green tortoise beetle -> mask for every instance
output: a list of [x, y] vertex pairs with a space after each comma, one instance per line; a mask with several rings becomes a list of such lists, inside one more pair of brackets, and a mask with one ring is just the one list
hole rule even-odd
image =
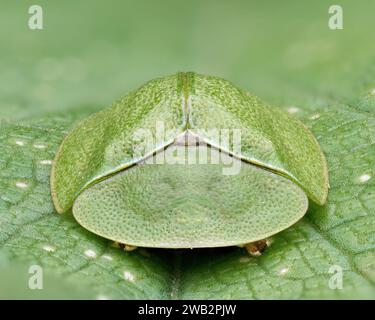
[[128, 250], [136, 247], [185, 248], [216, 247], [243, 245], [253, 254], [258, 254], [265, 246], [265, 239], [289, 227], [303, 217], [308, 207], [308, 198], [319, 205], [325, 204], [328, 192], [328, 177], [326, 160], [316, 139], [301, 122], [278, 109], [272, 108], [256, 97], [223, 79], [189, 72], [156, 79], [131, 92], [108, 108], [85, 119], [68, 134], [61, 144], [52, 167], [51, 182], [52, 197], [56, 210], [61, 213], [71, 210], [79, 224], [91, 232], [119, 243]]

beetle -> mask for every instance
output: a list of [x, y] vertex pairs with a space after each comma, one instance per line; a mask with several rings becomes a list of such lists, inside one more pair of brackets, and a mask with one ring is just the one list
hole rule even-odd
[[308, 209], [309, 199], [321, 206], [326, 202], [328, 191], [328, 171], [325, 157], [315, 137], [301, 122], [279, 109], [271, 107], [257, 97], [221, 78], [186, 72], [154, 79], [115, 102], [112, 106], [90, 116], [79, 123], [65, 138], [59, 148], [52, 167], [51, 180], [51, 194], [57, 212], [62, 213], [71, 210], [77, 222], [86, 229], [98, 235], [119, 243], [124, 247], [193, 248], [235, 246], [245, 246], [251, 254], [259, 254], [265, 246], [265, 239], [289, 227], [301, 219]]

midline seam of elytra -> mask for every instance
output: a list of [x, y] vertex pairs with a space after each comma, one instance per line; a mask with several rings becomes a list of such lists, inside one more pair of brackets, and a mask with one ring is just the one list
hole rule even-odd
[[[120, 165], [115, 168], [107, 173], [103, 173], [100, 177], [92, 179], [83, 185], [81, 189], [77, 192], [76, 197], [77, 197], [85, 190], [90, 187], [94, 185], [110, 178], [118, 173], [129, 169], [137, 165], [141, 162], [155, 155], [159, 152], [165, 151], [167, 148], [175, 143], [179, 136], [175, 138], [170, 140], [154, 150], [140, 158]], [[181, 103], [183, 119], [181, 120], [183, 121], [182, 126], [184, 130], [181, 135], [185, 134], [188, 130], [191, 119], [190, 113], [191, 111], [190, 105], [191, 101], [189, 91], [187, 73], [183, 73], [182, 78]]]
[[184, 130], [190, 129], [189, 128], [192, 123], [191, 110], [191, 97], [189, 87], [188, 79], [188, 75], [189, 74], [185, 73], [182, 80], [183, 81], [181, 98], [182, 102], [183, 125]]
[[[220, 146], [216, 145], [205, 139], [200, 138], [199, 135], [195, 135], [204, 142], [207, 146], [215, 148], [217, 150], [248, 164], [253, 165], [262, 169], [284, 177], [285, 178], [292, 181], [298, 185], [303, 191], [304, 189], [299, 180], [291, 173], [285, 170], [279, 169], [275, 167], [268, 164], [262, 163], [253, 158], [246, 158], [233, 152]], [[193, 123], [191, 103], [191, 96], [189, 91], [188, 78], [188, 74], [185, 73], [183, 76], [182, 97], [183, 126], [185, 129], [184, 133], [188, 131], [194, 133], [188, 128], [194, 127]], [[165, 147], [169, 147], [169, 145]]]
[[[180, 135], [186, 134], [186, 132], [190, 132], [196, 137], [208, 146], [212, 147], [221, 152], [223, 152], [232, 157], [243, 162], [256, 166], [262, 169], [284, 177], [291, 180], [297, 184], [303, 189], [301, 184], [297, 178], [292, 174], [285, 170], [279, 169], [268, 164], [262, 163], [253, 158], [245, 158], [242, 156], [234, 153], [229, 150], [210, 142], [210, 141], [200, 137], [192, 132], [189, 128], [194, 126], [192, 120], [191, 96], [189, 90], [189, 81], [188, 77], [189, 73], [185, 73], [181, 76], [183, 77], [182, 82], [183, 82], [182, 89], [182, 96], [181, 98], [182, 102], [183, 124], [183, 128], [186, 130]], [[143, 160], [138, 161], [124, 169], [125, 170], [147, 159], [152, 156], [157, 154], [158, 150], [155, 150], [154, 152], [146, 156], [145, 156]], [[165, 149], [166, 148], [175, 143], [178, 138], [177, 136], [171, 144], [167, 144], [159, 149], [161, 152], [161, 148]]]
[[184, 73], [182, 81], [183, 81], [181, 98], [182, 102], [183, 124], [184, 131], [179, 135], [144, 156], [129, 162], [120, 165], [109, 172], [105, 173], [101, 176], [86, 183], [77, 194], [77, 196], [89, 187], [108, 179], [119, 173], [127, 170], [135, 166], [136, 166], [159, 153], [164, 151], [176, 143], [180, 136], [186, 135], [188, 133], [192, 134], [196, 139], [204, 143], [207, 147], [216, 149], [216, 150], [247, 164], [252, 165], [285, 178], [294, 182], [303, 190], [304, 189], [298, 179], [288, 171], [276, 168], [268, 164], [262, 163], [253, 158], [246, 158], [220, 146], [215, 144], [204, 138], [202, 138], [188, 128], [193, 127], [192, 123], [191, 110], [191, 96], [189, 90], [188, 74]]

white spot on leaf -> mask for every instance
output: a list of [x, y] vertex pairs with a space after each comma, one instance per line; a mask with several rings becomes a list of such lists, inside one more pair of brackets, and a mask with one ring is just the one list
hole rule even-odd
[[28, 187], [28, 184], [27, 183], [18, 181], [17, 183], [16, 181], [16, 187], [21, 188], [23, 189]]
[[19, 146], [24, 146], [25, 144], [25, 142], [21, 140], [16, 140], [15, 143]]
[[111, 300], [106, 296], [102, 295], [98, 295], [96, 298], [96, 300]]
[[128, 271], [124, 271], [123, 275], [125, 280], [132, 282], [135, 280], [134, 275]]
[[113, 259], [111, 256], [107, 255], [103, 255], [102, 258], [107, 260], [112, 261]]
[[285, 268], [280, 269], [278, 273], [281, 277], [282, 276], [286, 274], [289, 270], [290, 269], [283, 267]]
[[40, 164], [45, 165], [52, 165], [52, 160], [42, 160], [41, 159]]
[[371, 179], [371, 175], [369, 174], [364, 174], [362, 175], [358, 178], [358, 179], [360, 183], [364, 183], [370, 180]]
[[320, 118], [320, 114], [318, 113], [316, 114], [314, 114], [311, 116], [310, 117], [311, 120], [315, 120]]
[[39, 149], [45, 149], [46, 147], [46, 145], [40, 144], [34, 144], [34, 146], [33, 144], [34, 148]]
[[84, 253], [87, 257], [92, 258], [96, 258], [97, 255], [96, 252], [90, 249], [86, 250]]
[[54, 252], [55, 250], [55, 248], [53, 246], [49, 245], [45, 245], [41, 248], [44, 248], [42, 249], [48, 252]]

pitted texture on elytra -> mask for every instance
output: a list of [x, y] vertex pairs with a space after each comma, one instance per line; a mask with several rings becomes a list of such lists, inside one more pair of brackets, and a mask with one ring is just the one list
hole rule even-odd
[[[111, 246], [111, 242], [84, 229], [69, 215], [57, 215], [53, 208], [49, 191], [49, 166], [41, 165], [39, 161], [52, 158], [67, 131], [78, 117], [77, 113], [54, 114], [49, 118], [42, 118], [37, 122], [28, 121], [21, 125], [0, 123], [0, 246], [12, 252], [11, 267], [20, 260], [43, 266], [44, 273], [53, 272], [63, 282], [69, 279], [81, 288], [84, 282], [89, 281], [91, 290], [98, 295], [114, 299], [166, 299], [170, 297], [185, 299], [355, 299], [362, 298], [371, 299], [375, 298], [375, 178], [363, 183], [357, 179], [365, 173], [375, 176], [374, 166], [375, 156], [375, 118], [373, 114], [341, 105], [336, 107], [330, 105], [328, 111], [314, 106], [314, 113], [319, 112], [322, 116], [315, 120], [308, 120], [312, 111], [305, 110], [299, 114], [311, 128], [327, 154], [331, 179], [330, 197], [324, 207], [310, 206], [308, 214], [290, 228], [272, 237], [272, 244], [261, 257], [251, 258], [240, 248], [189, 250], [179, 251], [142, 249], [128, 253]], [[333, 290], [327, 285], [333, 274], [328, 271], [334, 264], [343, 268], [343, 290]], [[29, 187], [21, 189], [14, 186], [17, 181], [26, 181]], [[125, 280], [125, 272], [129, 272], [136, 278], [133, 282]], [[84, 254], [88, 250], [93, 250], [98, 257], [90, 258]], [[33, 144], [44, 144], [46, 149], [36, 149]], [[91, 113], [90, 109], [82, 108], [81, 115]], [[45, 250], [49, 245], [53, 250]]]
[[[308, 203], [305, 193], [294, 183], [283, 177], [246, 163], [240, 164], [240, 160], [230, 158], [240, 166], [239, 174], [223, 175], [222, 168], [229, 162], [229, 156], [221, 153], [222, 164], [211, 164], [209, 159], [207, 164], [200, 163], [167, 165], [160, 164], [144, 164], [133, 167], [84, 191], [77, 199], [73, 207], [73, 213], [78, 222], [88, 230], [112, 240], [137, 246], [179, 248], [229, 246], [259, 240], [279, 232], [299, 220], [306, 212]], [[210, 151], [210, 156], [220, 159], [218, 150], [201, 147], [200, 153]], [[193, 147], [188, 147], [186, 151], [191, 153], [190, 159], [199, 152]]]
[[[145, 148], [150, 147], [145, 153], [151, 153], [157, 145], [161, 147], [166, 145], [172, 141], [178, 133], [182, 132], [184, 120], [178, 88], [178, 79], [174, 75], [151, 81], [137, 90], [130, 93], [120, 100], [115, 102], [113, 106], [91, 116], [80, 123], [66, 138], [58, 151], [55, 161], [57, 165], [53, 166], [52, 179], [52, 192], [57, 211], [63, 212], [69, 209], [78, 193], [89, 183], [134, 162], [134, 146], [142, 141], [137, 141], [137, 130], [150, 130], [156, 140], [154, 144], [145, 144]], [[156, 125], [157, 121], [162, 121], [166, 134], [161, 137], [156, 134]]]
[[328, 179], [325, 159], [315, 138], [301, 122], [281, 111], [268, 106], [258, 98], [236, 87], [228, 81], [216, 77], [199, 75], [194, 75], [194, 85], [191, 94], [191, 103], [192, 131], [196, 128], [200, 129], [199, 135], [211, 144], [220, 145], [220, 141], [209, 136], [210, 130], [237, 129], [241, 130], [241, 149], [239, 153], [233, 146], [233, 140], [229, 141], [228, 148], [243, 158], [269, 168], [275, 169], [295, 179], [307, 193], [312, 200], [320, 204], [325, 202], [328, 190]]
[[[327, 195], [328, 181], [325, 159], [314, 137], [300, 122], [277, 110], [272, 109], [255, 97], [237, 88], [232, 84], [222, 79], [189, 73], [181, 73], [176, 75], [162, 78], [151, 81], [139, 89], [129, 94], [111, 107], [88, 118], [72, 131], [63, 142], [56, 157], [52, 172], [51, 182], [52, 193], [56, 208], [60, 213], [69, 209], [80, 192], [91, 185], [114, 173], [125, 169], [140, 158], [134, 157], [134, 148], [137, 144], [137, 130], [150, 130], [155, 141], [147, 146], [143, 153], [145, 155], [172, 143], [177, 136], [186, 129], [192, 130], [208, 142], [223, 149], [227, 149], [246, 160], [271, 169], [292, 179], [300, 185], [311, 199], [320, 204], [324, 203]], [[228, 130], [232, 135], [235, 128], [241, 131], [241, 150], [237, 150], [233, 145], [213, 139], [206, 131], [213, 128]], [[163, 122], [165, 136], [159, 136], [155, 127], [159, 122]]]
[[[41, 298], [36, 291], [51, 292], [55, 283], [61, 285], [63, 291], [59, 296], [65, 294], [64, 298], [76, 298], [75, 290], [88, 287], [90, 294], [80, 298], [91, 299], [101, 295], [111, 299], [157, 299], [169, 297], [169, 266], [159, 257], [150, 252], [148, 258], [140, 252], [128, 254], [111, 246], [111, 242], [97, 236], [81, 227], [70, 214], [62, 216], [56, 214], [51, 199], [49, 184], [50, 167], [40, 163], [41, 160], [53, 158], [60, 143], [72, 123], [77, 119], [77, 115], [57, 114], [50, 118], [44, 118], [34, 122], [29, 120], [24, 124], [10, 124], [0, 121], [0, 274], [0, 297], [10, 297], [3, 285], [3, 280], [10, 281], [2, 271], [2, 254], [4, 249], [10, 253], [9, 267], [14, 268], [20, 265], [25, 267], [19, 271], [26, 275], [17, 274], [23, 280], [22, 287], [28, 292], [29, 298]], [[29, 277], [28, 270], [31, 265], [38, 265], [43, 267], [45, 290], [28, 290], [27, 283]], [[129, 282], [124, 279], [125, 271], [133, 274], [137, 281]], [[27, 188], [19, 188], [15, 185], [18, 180], [27, 183]], [[35, 145], [44, 145], [46, 148], [36, 148]], [[50, 273], [55, 276], [56, 280], [49, 278]], [[23, 141], [22, 145], [16, 141]]]

